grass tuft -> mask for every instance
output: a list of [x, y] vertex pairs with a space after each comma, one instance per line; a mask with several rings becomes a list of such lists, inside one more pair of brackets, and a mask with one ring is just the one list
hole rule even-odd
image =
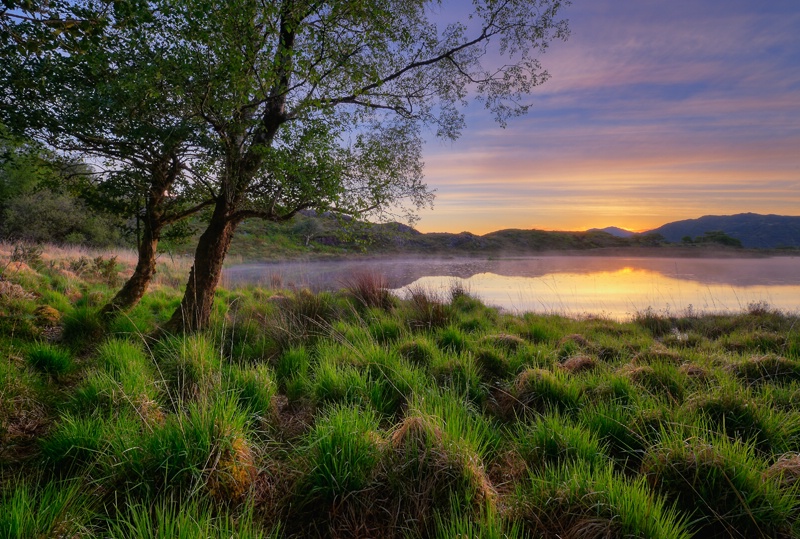
[[374, 272], [360, 272], [355, 274], [343, 283], [346, 290], [359, 304], [366, 308], [377, 308], [389, 311], [394, 306], [394, 299], [389, 290], [388, 280], [384, 275]]
[[695, 536], [712, 538], [745, 537], [779, 537], [790, 535], [792, 522], [797, 518], [798, 499], [789, 492], [781, 490], [775, 482], [762, 480], [763, 465], [754, 455], [752, 446], [716, 436], [708, 440], [696, 437], [685, 439], [678, 434], [665, 437], [661, 443], [648, 451], [642, 463], [641, 471], [653, 489], [659, 492], [686, 514], [690, 515], [691, 528]]
[[75, 365], [72, 355], [70, 352], [52, 344], [42, 343], [38, 343], [29, 348], [26, 358], [29, 365], [38, 371], [46, 373], [56, 378], [65, 375], [74, 369]]
[[514, 495], [511, 511], [530, 536], [552, 539], [568, 537], [632, 537], [654, 539], [687, 539], [691, 537], [684, 521], [675, 509], [669, 508], [669, 503], [650, 492], [643, 478], [629, 479], [616, 474], [610, 466], [596, 470], [586, 463], [578, 462], [573, 465], [548, 468], [540, 474], [531, 474], [528, 483], [521, 486]]
[[361, 490], [368, 486], [376, 473], [384, 446], [377, 416], [372, 412], [359, 407], [341, 405], [329, 408], [317, 421], [307, 436], [303, 450], [309, 470], [302, 482], [300, 492], [307, 503], [329, 503], [336, 499]]
[[74, 537], [83, 536], [88, 533], [90, 520], [94, 516], [90, 497], [80, 480], [58, 481], [43, 483], [27, 478], [13, 481], [14, 487], [0, 494], [0, 536], [5, 538]]
[[451, 307], [436, 293], [421, 286], [412, 287], [407, 290], [409, 305], [408, 322], [412, 329], [419, 330], [428, 330], [447, 326], [450, 322], [453, 316]]

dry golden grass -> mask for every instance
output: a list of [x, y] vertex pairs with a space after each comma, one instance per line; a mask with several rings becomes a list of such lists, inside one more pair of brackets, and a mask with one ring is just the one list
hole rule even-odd
[[[82, 259], [93, 260], [100, 258], [106, 260], [115, 259], [118, 266], [120, 276], [123, 280], [129, 278], [135, 268], [137, 261], [137, 252], [132, 249], [119, 248], [107, 249], [99, 249], [76, 245], [62, 245], [47, 244], [42, 245], [41, 260], [44, 266], [51, 268], [67, 279], [77, 280], [81, 277], [76, 272], [71, 270], [71, 263]], [[163, 253], [158, 256], [157, 270], [151, 283], [151, 288], [177, 288], [185, 284], [192, 262], [192, 258], [188, 256], [167, 254]], [[8, 242], [0, 242], [0, 270], [17, 273], [39, 273], [36, 269], [24, 262], [16, 261], [12, 262], [15, 244]]]

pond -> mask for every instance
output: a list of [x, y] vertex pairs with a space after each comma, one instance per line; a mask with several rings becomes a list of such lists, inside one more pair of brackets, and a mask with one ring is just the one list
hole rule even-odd
[[712, 312], [740, 312], [755, 303], [766, 303], [775, 308], [789, 312], [800, 311], [800, 257], [738, 258], [652, 258], [581, 256], [543, 256], [539, 257], [496, 259], [466, 258], [441, 259], [411, 258], [356, 259], [333, 261], [265, 263], [234, 266], [225, 270], [226, 285], [257, 284], [276, 287], [306, 286], [315, 289], [339, 289], [359, 273], [376, 272], [384, 275], [393, 291], [402, 297], [409, 287], [419, 286], [446, 293], [455, 282], [486, 303], [513, 312], [530, 312], [556, 313], [569, 316], [600, 315], [622, 320], [649, 308], [660, 313], [681, 314], [690, 310], [697, 313]]

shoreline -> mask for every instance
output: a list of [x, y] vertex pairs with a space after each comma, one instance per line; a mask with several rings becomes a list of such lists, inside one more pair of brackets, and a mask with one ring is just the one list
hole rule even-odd
[[514, 253], [506, 252], [487, 252], [437, 251], [426, 253], [412, 251], [401, 251], [374, 253], [304, 253], [295, 257], [266, 258], [243, 257], [236, 255], [231, 255], [226, 263], [227, 268], [238, 265], [262, 263], [267, 264], [276, 263], [325, 262], [356, 260], [386, 260], [410, 258], [441, 260], [474, 259], [479, 260], [518, 260], [551, 257], [608, 257], [631, 258], [674, 258], [697, 259], [743, 259], [788, 258], [800, 257], [800, 250], [754, 249], [699, 248], [678, 246], [672, 247], [617, 247], [586, 249], [527, 251]]

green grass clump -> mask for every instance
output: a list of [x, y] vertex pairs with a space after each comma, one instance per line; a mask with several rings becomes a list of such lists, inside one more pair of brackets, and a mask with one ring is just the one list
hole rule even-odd
[[767, 453], [780, 453], [790, 450], [800, 449], [800, 415], [797, 411], [784, 412], [773, 408], [754, 399], [746, 391], [731, 392], [729, 387], [726, 391], [724, 387], [710, 394], [698, 396], [686, 404], [686, 411], [697, 416], [698, 420], [705, 421], [718, 432], [726, 434], [732, 439], [751, 442], [761, 451]]
[[254, 456], [247, 429], [248, 417], [238, 407], [235, 399], [223, 398], [211, 401], [205, 400], [189, 403], [184, 412], [168, 416], [163, 423], [143, 431], [137, 436], [114, 438], [110, 447], [105, 480], [118, 488], [128, 489], [144, 495], [172, 490], [177, 496], [198, 489], [219, 501], [235, 501], [243, 499], [249, 492], [255, 476]]
[[773, 355], [767, 355], [765, 356], [755, 356], [731, 365], [731, 372], [738, 378], [744, 382], [750, 384], [754, 384], [768, 381], [778, 383], [784, 383], [800, 381], [800, 360], [795, 360]]
[[273, 399], [277, 393], [277, 386], [274, 375], [268, 366], [263, 364], [252, 367], [232, 367], [226, 373], [224, 384], [226, 392], [234, 396], [240, 409], [256, 420], [271, 420], [274, 415]]
[[354, 275], [344, 283], [347, 291], [357, 302], [357, 303], [365, 308], [377, 308], [386, 310], [390, 310], [394, 304], [394, 299], [389, 290], [388, 280], [381, 274], [374, 272], [361, 272]]
[[437, 354], [435, 347], [429, 340], [424, 337], [418, 337], [411, 340], [407, 340], [399, 344], [396, 349], [401, 357], [413, 364], [422, 366], [429, 365]]
[[560, 330], [554, 327], [547, 318], [535, 317], [526, 314], [523, 319], [526, 323], [523, 336], [534, 343], [555, 344], [561, 336]]
[[602, 466], [609, 462], [605, 448], [595, 433], [581, 427], [558, 415], [547, 415], [536, 419], [532, 424], [518, 426], [513, 440], [515, 449], [531, 470], [542, 470], [549, 467], [553, 467], [578, 461], [583, 461], [594, 467]]
[[439, 386], [448, 388], [458, 394], [466, 394], [472, 402], [481, 405], [487, 397], [487, 389], [483, 383], [481, 370], [474, 357], [468, 353], [449, 353], [437, 356], [430, 366], [430, 371]]
[[299, 491], [307, 503], [329, 503], [338, 498], [360, 491], [370, 484], [376, 472], [383, 450], [383, 439], [379, 429], [379, 421], [375, 413], [358, 406], [340, 406], [330, 407], [317, 421], [305, 440], [304, 452], [309, 470], [303, 480]]
[[527, 484], [522, 484], [514, 495], [512, 513], [531, 536], [556, 539], [562, 537], [625, 537], [646, 539], [688, 539], [692, 536], [683, 518], [667, 501], [652, 493], [642, 477], [635, 479], [628, 479], [615, 473], [610, 466], [596, 470], [585, 463], [578, 462], [571, 466], [561, 466], [544, 470], [541, 474], [531, 474]]
[[483, 346], [474, 353], [475, 362], [480, 371], [483, 378], [487, 380], [501, 380], [507, 378], [512, 372], [512, 368], [505, 351], [495, 347]]
[[627, 469], [636, 468], [640, 462], [645, 450], [649, 446], [646, 436], [640, 430], [641, 424], [639, 420], [638, 408], [631, 406], [620, 406], [616, 404], [607, 402], [602, 402], [594, 405], [583, 407], [577, 415], [578, 424], [583, 426], [598, 437], [600, 441], [606, 445], [608, 453], [620, 467]]
[[68, 351], [55, 345], [44, 343], [37, 343], [28, 350], [26, 357], [28, 364], [32, 367], [37, 370], [51, 375], [55, 378], [65, 375], [75, 368], [75, 364], [72, 354]]
[[82, 418], [67, 414], [62, 414], [56, 426], [47, 436], [40, 440], [40, 447], [42, 456], [48, 464], [60, 472], [68, 472], [95, 462], [105, 450], [109, 431], [107, 421], [97, 416]]
[[468, 340], [466, 335], [457, 328], [450, 326], [439, 331], [436, 336], [437, 344], [441, 350], [449, 352], [457, 353], [465, 351], [468, 347]]
[[94, 515], [90, 494], [80, 480], [42, 482], [40, 478], [34, 477], [35, 481], [28, 478], [14, 478], [13, 487], [5, 490], [0, 495], [0, 537], [12, 539], [21, 539], [45, 537], [74, 537], [83, 536], [88, 533], [90, 521]]
[[105, 332], [104, 324], [96, 307], [88, 306], [78, 306], [64, 316], [62, 321], [63, 331], [62, 337], [65, 343], [76, 349], [82, 349], [88, 347], [101, 340]]
[[279, 390], [283, 391], [291, 399], [297, 398], [303, 395], [306, 387], [310, 387], [309, 376], [309, 372], [311, 361], [309, 354], [305, 348], [301, 347], [294, 347], [286, 350], [281, 354], [277, 360], [275, 370], [275, 375]]
[[306, 342], [310, 342], [329, 333], [331, 322], [339, 316], [340, 310], [333, 295], [326, 292], [314, 293], [307, 289], [299, 289], [287, 296], [281, 297], [276, 303], [278, 309], [268, 317], [265, 327], [267, 334], [276, 344], [280, 351]]
[[670, 332], [675, 326], [674, 321], [669, 316], [656, 313], [651, 307], [643, 311], [639, 311], [634, 315], [633, 322], [649, 331], [655, 337], [662, 337]]
[[685, 397], [685, 393], [688, 382], [685, 374], [673, 365], [657, 362], [649, 365], [630, 367], [623, 371], [626, 376], [637, 385], [655, 397], [663, 398], [678, 404], [682, 403]]
[[158, 367], [168, 384], [168, 398], [176, 405], [185, 400], [199, 398], [210, 395], [218, 389], [221, 378], [221, 356], [213, 341], [202, 334], [183, 336], [168, 336], [158, 343], [154, 351], [154, 355], [158, 363]]
[[158, 408], [159, 392], [151, 359], [146, 356], [141, 347], [126, 339], [109, 339], [98, 347], [95, 368], [88, 373], [84, 381], [75, 390], [71, 399], [74, 410], [83, 414], [90, 414], [101, 410], [105, 413], [127, 409], [131, 409], [143, 415], [159, 414]]
[[695, 437], [686, 439], [679, 435], [672, 435], [648, 451], [642, 463], [641, 472], [653, 489], [662, 494], [669, 503], [675, 503], [677, 508], [689, 516], [690, 526], [695, 537], [723, 538], [732, 537], [789, 537], [793, 522], [797, 519], [799, 499], [790, 491], [782, 490], [777, 483], [763, 478], [764, 464], [755, 456], [751, 445], [717, 436], [706, 439]]
[[399, 321], [393, 318], [378, 318], [371, 322], [369, 326], [369, 333], [376, 342], [388, 344], [398, 340], [403, 334], [403, 328]]
[[526, 536], [520, 523], [503, 516], [497, 509], [490, 505], [476, 514], [460, 514], [456, 507], [449, 512], [449, 519], [437, 513], [436, 520], [436, 531], [432, 537], [439, 539], [466, 538], [497, 539], [522, 539]]
[[482, 413], [480, 409], [469, 399], [468, 395], [458, 394], [451, 391], [432, 390], [416, 393], [409, 403], [407, 415], [412, 416], [436, 418], [438, 427], [449, 440], [457, 440], [457, 444], [470, 454], [474, 454], [484, 461], [494, 458], [499, 451], [503, 440], [503, 435], [497, 423]]
[[635, 402], [638, 398], [640, 391], [633, 383], [629, 377], [614, 373], [598, 373], [588, 376], [584, 383], [585, 393], [587, 400], [597, 403], [605, 402], [614, 404], [620, 406], [625, 406]]
[[429, 536], [435, 533], [439, 519], [468, 518], [474, 521], [483, 509], [496, 510], [497, 494], [484, 468], [483, 461], [472, 444], [450, 435], [444, 425], [445, 419], [412, 411], [391, 431], [384, 461], [385, 470], [383, 479], [389, 489], [389, 506], [396, 508], [396, 516], [400, 523], [407, 523], [411, 536]]
[[355, 404], [362, 403], [367, 399], [368, 383], [366, 373], [352, 365], [341, 363], [335, 356], [327, 355], [319, 359], [312, 378], [311, 387], [315, 400], [318, 404], [335, 403], [344, 403]]
[[156, 321], [151, 313], [146, 306], [141, 303], [128, 311], [118, 313], [108, 324], [107, 330], [109, 334], [130, 338], [135, 341], [140, 340], [142, 336], [150, 333], [156, 328]]
[[582, 392], [580, 386], [567, 379], [563, 374], [541, 369], [527, 369], [518, 375], [514, 382], [511, 392], [513, 397], [512, 406], [519, 415], [532, 412], [543, 414], [553, 410], [565, 413], [570, 413], [577, 410], [582, 399]]
[[168, 538], [179, 539], [229, 539], [234, 537], [238, 539], [265, 539], [279, 536], [278, 528], [270, 533], [262, 529], [255, 523], [252, 506], [248, 506], [245, 511], [238, 514], [224, 511], [221, 513], [210, 501], [194, 499], [181, 503], [169, 500], [161, 501], [154, 506], [136, 502], [135, 498], [126, 504], [126, 510], [112, 523], [104, 537], [115, 539], [164, 539]]
[[427, 330], [444, 327], [448, 325], [453, 317], [452, 308], [436, 293], [421, 287], [417, 287], [408, 289], [408, 300], [406, 318], [409, 325], [412, 329], [419, 330]]
[[355, 350], [367, 374], [367, 384], [369, 391], [370, 402], [379, 413], [390, 416], [397, 416], [413, 395], [425, 391], [429, 384], [428, 380], [424, 372], [403, 359], [395, 352], [374, 345]]
[[488, 345], [488, 346], [502, 349], [508, 352], [513, 352], [525, 345], [525, 340], [516, 335], [503, 333], [488, 335], [481, 340], [481, 344]]

